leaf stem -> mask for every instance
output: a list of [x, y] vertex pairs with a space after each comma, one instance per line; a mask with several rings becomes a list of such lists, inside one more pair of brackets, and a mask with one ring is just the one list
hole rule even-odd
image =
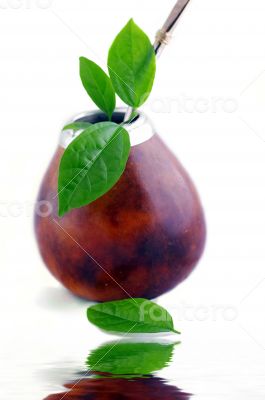
[[127, 124], [128, 124], [133, 121], [136, 116], [137, 110], [135, 108], [129, 107], [125, 115], [124, 119], [122, 123], [122, 125]]
[[132, 108], [134, 107], [128, 107], [125, 113], [123, 122], [125, 122], [129, 119], [132, 114], [134, 109]]

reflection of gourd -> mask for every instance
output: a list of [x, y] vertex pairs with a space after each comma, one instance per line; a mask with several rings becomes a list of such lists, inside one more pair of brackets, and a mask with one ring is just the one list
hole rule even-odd
[[[202, 208], [195, 188], [189, 177], [181, 165], [156, 134], [145, 141], [132, 147], [126, 170], [116, 185], [106, 194], [88, 206], [73, 210], [60, 219], [57, 215], [57, 179], [59, 162], [64, 150], [62, 146], [58, 148], [43, 181], [38, 198], [39, 201], [50, 201], [53, 210], [47, 218], [36, 214], [35, 222], [37, 239], [42, 256], [47, 266], [54, 276], [67, 288], [77, 295], [94, 301], [104, 301], [124, 298], [130, 296], [135, 297], [154, 298], [173, 288], [189, 275], [198, 261], [203, 251], [205, 239], [205, 223]], [[146, 131], [151, 129], [150, 123], [141, 115], [137, 127], [132, 134], [143, 139]], [[91, 116], [83, 119], [94, 122], [101, 119], [95, 113], [91, 121]]]
[[119, 378], [115, 379], [107, 378], [95, 379], [89, 378], [67, 384], [64, 386], [69, 390], [68, 392], [55, 394], [49, 396], [44, 400], [61, 400], [64, 395], [66, 399], [77, 400], [115, 400], [119, 399], [128, 400], [162, 400], [190, 400], [190, 395], [181, 391], [176, 387], [168, 384], [163, 379], [156, 377], [148, 377], [146, 378], [137, 378], [133, 380], [128, 380]]

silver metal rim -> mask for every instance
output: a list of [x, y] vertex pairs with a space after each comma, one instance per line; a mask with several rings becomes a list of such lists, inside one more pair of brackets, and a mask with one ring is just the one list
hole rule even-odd
[[[143, 143], [150, 139], [154, 135], [155, 131], [153, 126], [150, 120], [146, 114], [140, 111], [138, 119], [134, 122], [130, 124], [125, 124], [124, 127], [129, 133], [130, 137], [131, 146], [135, 146]], [[80, 130], [75, 132], [69, 128], [69, 130], [65, 130], [61, 132], [59, 141], [59, 145], [64, 148], [67, 148], [70, 143], [83, 132]], [[66, 123], [68, 124], [72, 123], [84, 117], [91, 116], [98, 111], [92, 111], [88, 112], [84, 112], [76, 116]], [[114, 111], [122, 112], [126, 112], [126, 108], [118, 108]]]

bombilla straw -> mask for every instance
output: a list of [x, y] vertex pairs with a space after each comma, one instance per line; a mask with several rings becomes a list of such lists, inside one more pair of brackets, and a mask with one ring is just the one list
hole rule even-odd
[[[172, 37], [172, 32], [174, 31], [177, 22], [179, 18], [188, 4], [190, 0], [178, 0], [175, 5], [168, 17], [162, 28], [157, 32], [154, 44], [154, 48], [157, 59], [160, 57], [164, 49], [170, 41]], [[124, 121], [127, 121], [131, 116], [133, 111], [133, 107], [129, 107], [126, 112], [125, 116]]]
[[158, 57], [159, 57], [166, 46], [169, 42], [172, 37], [172, 33], [174, 30], [176, 26], [176, 24], [179, 18], [188, 4], [190, 0], [178, 0], [168, 17], [162, 28], [162, 29], [157, 32], [156, 39], [154, 45], [155, 52], [157, 56]]

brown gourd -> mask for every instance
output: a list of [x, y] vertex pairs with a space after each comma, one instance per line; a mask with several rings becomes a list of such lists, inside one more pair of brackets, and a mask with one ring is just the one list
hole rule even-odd
[[[128, 297], [141, 297], [152, 299], [172, 289], [186, 278], [195, 267], [204, 249], [206, 231], [204, 215], [198, 194], [189, 176], [180, 163], [153, 130], [149, 120], [141, 113], [136, 126], [132, 123], [129, 130], [133, 144], [135, 137], [142, 138], [142, 142], [132, 146], [126, 169], [117, 184], [107, 193], [89, 205], [71, 211], [60, 218], [58, 214], [57, 180], [59, 163], [64, 150], [60, 144], [56, 151], [41, 185], [38, 197], [39, 205], [48, 201], [50, 206], [48, 215], [35, 212], [35, 231], [41, 255], [50, 272], [68, 289], [76, 295], [94, 301], [104, 301], [120, 299]], [[103, 116], [99, 112], [89, 114], [81, 120], [95, 122], [102, 120]], [[118, 122], [124, 117], [124, 113], [115, 112], [114, 117]]]

